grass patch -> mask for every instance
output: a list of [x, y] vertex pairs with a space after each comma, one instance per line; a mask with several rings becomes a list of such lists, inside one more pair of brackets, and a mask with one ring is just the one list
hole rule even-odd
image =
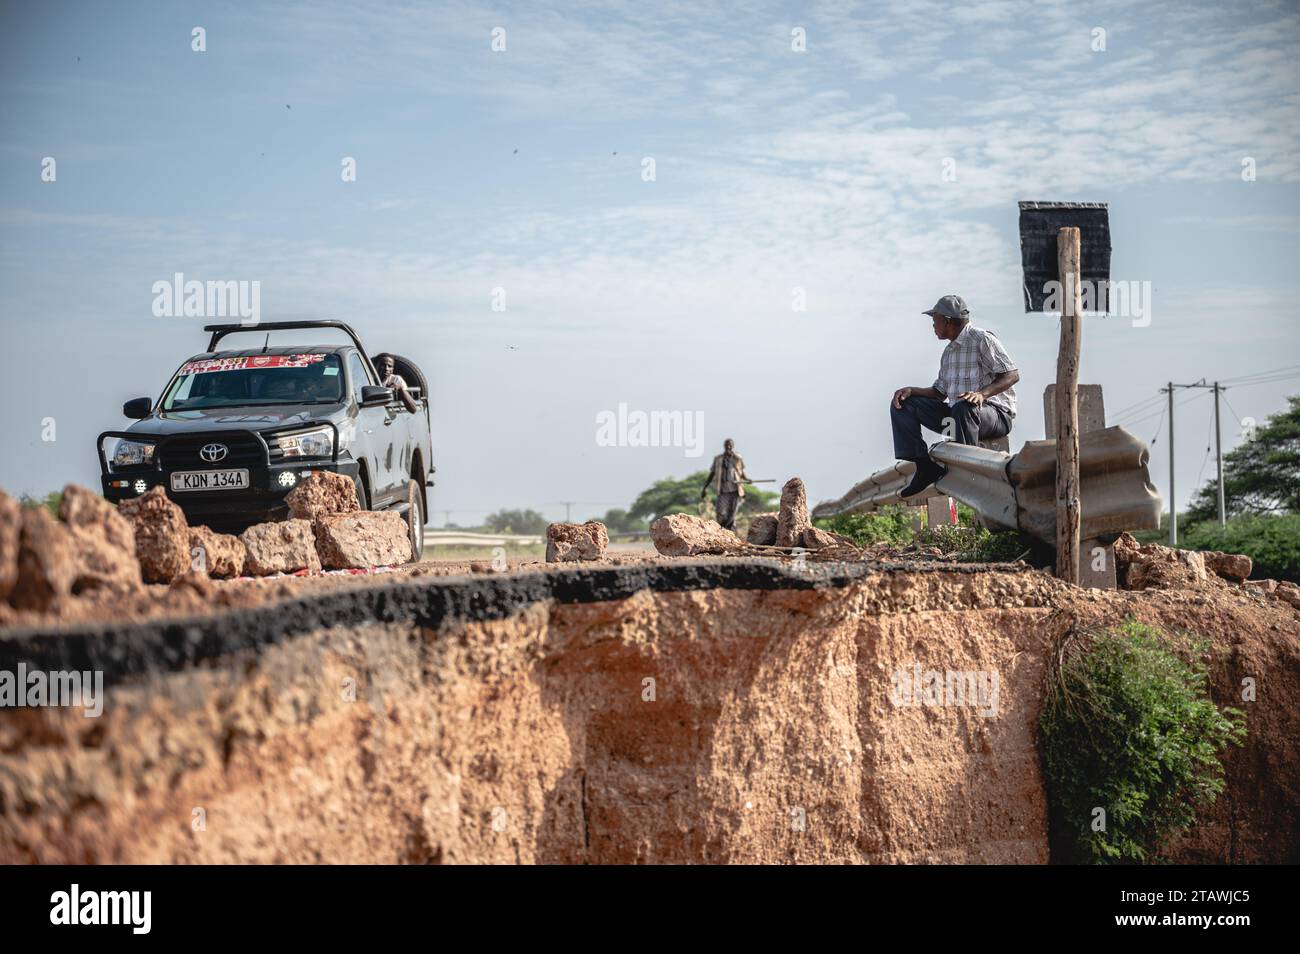
[[844, 535], [862, 547], [884, 543], [902, 548], [911, 546], [936, 548], [962, 562], [1007, 562], [1026, 555], [1032, 545], [1023, 535], [1015, 531], [993, 530], [975, 525], [973, 509], [959, 503], [958, 510], [958, 525], [926, 527], [917, 532], [913, 524], [918, 514], [924, 522], [926, 510], [902, 505], [887, 506], [874, 513], [843, 515], [816, 521], [818, 527]]

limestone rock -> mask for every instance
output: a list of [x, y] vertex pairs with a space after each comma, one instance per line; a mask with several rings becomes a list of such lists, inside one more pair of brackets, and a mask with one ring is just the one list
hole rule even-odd
[[1293, 608], [1300, 609], [1300, 587], [1289, 581], [1280, 581], [1277, 585], [1275, 593], [1276, 597], [1290, 604]]
[[233, 578], [242, 575], [247, 556], [244, 544], [237, 535], [217, 533], [205, 526], [190, 527], [189, 541], [192, 563], [206, 570], [207, 575], [217, 578]]
[[603, 559], [606, 555], [609, 541], [606, 527], [600, 521], [588, 521], [582, 524], [568, 523], [554, 523], [549, 525], [546, 532], [546, 562], [577, 562]]
[[18, 556], [22, 519], [21, 508], [18, 502], [0, 490], [0, 602], [4, 602], [10, 595], [18, 576]]
[[689, 556], [733, 552], [744, 548], [744, 543], [731, 531], [724, 529], [715, 521], [688, 514], [670, 514], [657, 519], [650, 526], [652, 539], [658, 552], [667, 556]]
[[72, 535], [78, 563], [73, 591], [78, 594], [97, 589], [127, 592], [140, 588], [142, 581], [141, 567], [137, 559], [135, 534], [130, 522], [112, 504], [97, 493], [77, 485], [67, 485], [62, 491], [59, 510], [60, 517]]
[[818, 549], [826, 547], [845, 546], [857, 546], [852, 540], [842, 535], [814, 527], [808, 527], [802, 532], [799, 545], [807, 549]]
[[1242, 554], [1234, 554], [1215, 551], [1204, 551], [1203, 555], [1207, 570], [1214, 573], [1223, 578], [1238, 583], [1245, 581], [1253, 570], [1253, 561], [1249, 556]]
[[290, 573], [303, 569], [317, 571], [321, 569], [311, 522], [300, 518], [285, 521], [256, 524], [247, 529], [239, 536], [247, 551], [245, 570], [249, 575], [262, 576], [279, 572]]
[[1207, 576], [1204, 557], [1200, 552], [1176, 549], [1153, 544], [1144, 546], [1138, 560], [1129, 563], [1124, 587], [1131, 590], [1141, 590], [1151, 588], [1182, 588], [1198, 586], [1205, 583]]
[[18, 548], [16, 581], [9, 600], [15, 608], [46, 612], [59, 601], [71, 595], [77, 572], [76, 544], [68, 528], [54, 519], [44, 505], [21, 508], [21, 525]]
[[803, 531], [811, 527], [808, 511], [806, 492], [803, 482], [799, 477], [793, 477], [782, 487], [775, 545], [782, 547], [799, 546]]
[[119, 503], [118, 510], [129, 521], [134, 532], [136, 554], [144, 580], [148, 582], [169, 582], [190, 569], [189, 530], [184, 514], [180, 507], [170, 500], [161, 486], [155, 486], [142, 496]]
[[301, 519], [314, 520], [322, 515], [358, 512], [360, 508], [357, 499], [355, 486], [351, 478], [342, 474], [319, 470], [305, 479], [285, 496], [285, 500], [290, 512], [290, 519]]
[[351, 513], [328, 514], [319, 516], [315, 523], [315, 545], [322, 566], [332, 569], [363, 568], [404, 564], [411, 560], [412, 552], [406, 520], [400, 514], [390, 511], [359, 511]]
[[775, 545], [777, 535], [778, 513], [761, 513], [751, 517], [747, 533], [747, 543], [759, 545]]

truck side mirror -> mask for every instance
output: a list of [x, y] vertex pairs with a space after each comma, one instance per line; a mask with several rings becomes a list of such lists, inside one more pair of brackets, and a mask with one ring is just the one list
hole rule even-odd
[[364, 385], [361, 391], [361, 406], [385, 405], [393, 400], [394, 394], [392, 389], [380, 386]]
[[124, 416], [134, 419], [143, 419], [149, 417], [152, 409], [152, 399], [148, 397], [139, 397], [123, 403], [123, 412]]

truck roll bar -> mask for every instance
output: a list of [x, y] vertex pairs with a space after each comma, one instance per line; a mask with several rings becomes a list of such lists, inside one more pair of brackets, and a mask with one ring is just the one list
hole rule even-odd
[[346, 333], [362, 356], [369, 362], [368, 354], [356, 332], [346, 323], [340, 320], [328, 319], [310, 320], [263, 322], [254, 325], [232, 324], [212, 324], [204, 326], [203, 331], [212, 332], [207, 351], [215, 352], [220, 341], [229, 334], [240, 332], [249, 332], [330, 328], [338, 329]]

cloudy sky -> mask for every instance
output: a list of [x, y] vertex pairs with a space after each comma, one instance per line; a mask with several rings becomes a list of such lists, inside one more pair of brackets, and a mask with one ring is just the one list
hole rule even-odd
[[[0, 45], [0, 383], [5, 401], [0, 487], [17, 494], [97, 481], [94, 435], [123, 425], [122, 400], [158, 391], [180, 361], [203, 348], [202, 318], [154, 317], [152, 284], [181, 272], [187, 279], [260, 282], [262, 320], [335, 316], [353, 322], [371, 348], [412, 355], [432, 380], [437, 484], [431, 509], [464, 525], [506, 505], [584, 517], [628, 502], [654, 479], [696, 471], [732, 435], [755, 477], [804, 476], [813, 500], [832, 497], [892, 459], [886, 404], [896, 386], [932, 383], [940, 349], [920, 312], [944, 293], [962, 293], [978, 322], [1000, 336], [1023, 373], [1013, 444], [1043, 437], [1041, 390], [1055, 378], [1056, 319], [1023, 313], [1016, 201], [1026, 199], [1110, 202], [1114, 280], [1151, 283], [1150, 323], [1112, 315], [1084, 323], [1082, 380], [1104, 385], [1109, 416], [1149, 441], [1162, 425], [1157, 390], [1165, 381], [1237, 380], [1224, 409], [1224, 441], [1240, 440], [1239, 418], [1263, 420], [1300, 389], [1300, 59], [1300, 16], [1294, 3], [930, 3], [666, 3], [384, 4], [3, 3]], [[596, 418], [619, 407], [703, 414], [705, 459], [687, 457], [686, 448], [600, 447]], [[1179, 504], [1214, 470], [1205, 455], [1211, 400], [1185, 390], [1177, 414]], [[1152, 479], [1168, 490], [1167, 437], [1153, 446]], [[42, 181], [45, 158], [55, 159], [56, 180]], [[344, 159], [356, 160], [355, 182], [341, 176]]]

